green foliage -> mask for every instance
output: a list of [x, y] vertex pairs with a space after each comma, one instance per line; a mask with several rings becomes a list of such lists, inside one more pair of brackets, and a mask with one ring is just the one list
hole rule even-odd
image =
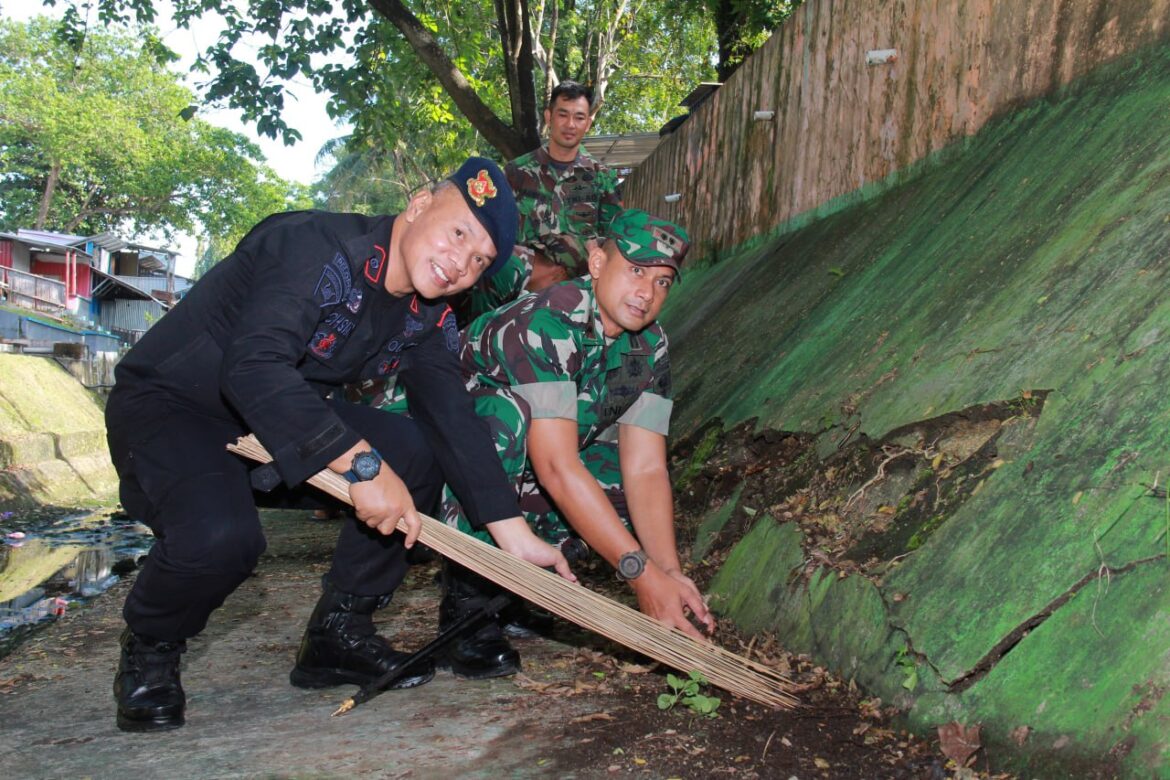
[[[470, 152], [487, 153], [494, 146], [499, 159], [516, 154], [485, 128], [500, 127], [507, 139], [536, 139], [545, 96], [557, 80], [572, 78], [593, 84], [605, 101], [593, 131], [600, 133], [652, 131], [679, 112], [678, 103], [696, 83], [713, 77], [716, 52], [714, 28], [706, 7], [639, 0], [523, 0], [518, 4], [531, 23], [533, 46], [542, 56], [525, 59], [504, 45], [499, 16], [505, 6], [484, 0], [382, 0], [376, 7], [367, 0], [240, 0], [173, 0], [173, 18], [181, 28], [197, 17], [215, 16], [224, 26], [219, 40], [205, 51], [194, 69], [209, 76], [202, 86], [205, 100], [235, 108], [264, 135], [293, 143], [301, 136], [284, 120], [285, 98], [281, 84], [296, 77], [331, 97], [326, 107], [331, 119], [350, 121], [354, 130], [338, 159], [353, 156], [397, 180], [438, 177]], [[63, 35], [74, 35], [80, 26], [78, 9], [92, 3], [104, 18], [154, 20], [156, 0], [63, 0], [73, 22], [62, 25]], [[431, 35], [443, 62], [425, 62], [417, 43], [411, 45], [390, 16], [401, 24], [407, 16]], [[439, 77], [455, 74], [466, 90], [459, 104]], [[235, 55], [245, 42], [255, 60], [243, 61]]]
[[719, 80], [723, 81], [735, 71], [747, 56], [764, 43], [773, 32], [802, 4], [804, 0], [685, 0], [685, 5], [693, 8], [702, 8], [709, 16], [715, 25], [718, 51], [718, 64], [717, 69]]
[[307, 200], [260, 163], [260, 151], [241, 136], [197, 119], [185, 120], [181, 116], [194, 99], [166, 67], [174, 59], [151, 31], [134, 33], [118, 28], [87, 29], [69, 13], [61, 24], [40, 17], [23, 25], [0, 21], [0, 224], [0, 228], [37, 227], [90, 234], [111, 230], [172, 236], [179, 232], [203, 232], [222, 240], [237, 237], [261, 216]]
[[901, 686], [908, 691], [912, 692], [917, 688], [918, 682], [918, 675], [917, 662], [910, 652], [908, 647], [904, 647], [899, 650], [895, 656], [895, 665], [901, 672], [903, 676]]
[[703, 469], [720, 441], [723, 432], [721, 426], [715, 425], [707, 430], [702, 439], [696, 447], [684, 471], [675, 484], [675, 490], [680, 492], [686, 489], [690, 483]]
[[[656, 131], [669, 119], [684, 112], [679, 103], [698, 83], [713, 79], [716, 54], [714, 28], [709, 18], [701, 13], [680, 13], [679, 6], [664, 2], [644, 2], [638, 5], [618, 54], [622, 66], [610, 75], [603, 106], [597, 116], [591, 133], [614, 134]], [[567, 76], [594, 82], [594, 74], [570, 72]]]
[[711, 718], [718, 717], [717, 710], [721, 702], [720, 698], [704, 695], [699, 692], [700, 687], [708, 684], [707, 678], [699, 672], [692, 669], [685, 679], [670, 673], [667, 674], [667, 682], [672, 692], [658, 695], [657, 706], [662, 710], [670, 710], [680, 702], [698, 716]]

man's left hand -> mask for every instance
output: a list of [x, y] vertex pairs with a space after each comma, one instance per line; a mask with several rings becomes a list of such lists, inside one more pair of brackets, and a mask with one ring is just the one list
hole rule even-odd
[[665, 572], [682, 586], [683, 598], [695, 619], [705, 627], [708, 634], [713, 633], [716, 627], [716, 622], [698, 588], [690, 578], [677, 569]]
[[487, 528], [499, 548], [542, 568], [554, 568], [557, 574], [570, 582], [576, 582], [577, 578], [572, 572], [566, 559], [561, 551], [536, 536], [522, 516], [488, 523]]

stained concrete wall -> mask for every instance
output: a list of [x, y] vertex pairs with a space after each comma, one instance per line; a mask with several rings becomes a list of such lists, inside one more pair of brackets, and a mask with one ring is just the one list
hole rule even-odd
[[96, 397], [82, 387], [74, 377], [50, 358], [0, 353], [0, 509], [10, 509], [40, 504], [68, 507], [116, 502], [117, 480], [106, 449], [103, 411]]
[[782, 641], [857, 680], [868, 693], [899, 703], [923, 731], [953, 720], [984, 725], [984, 742], [1015, 753], [1026, 777], [1097, 776], [1103, 764], [1131, 777], [1170, 777], [1170, 503], [1148, 497], [1147, 484], [1165, 484], [1170, 468], [1170, 298], [1170, 46], [1156, 45], [1111, 63], [1055, 93], [1021, 107], [930, 159], [894, 188], [722, 262], [691, 271], [673, 290], [664, 315], [675, 372], [677, 434], [688, 434], [716, 416], [729, 426], [755, 418], [759, 427], [878, 439], [911, 423], [1040, 390], [1051, 390], [1030, 438], [1000, 449], [998, 467], [980, 476], [980, 488], [915, 549], [888, 549], [884, 576], [865, 577], [827, 567], [804, 572], [811, 555], [797, 525], [760, 514], [719, 573], [714, 588], [731, 616], [749, 627], [776, 630]]
[[[625, 202], [682, 222], [697, 240], [693, 258], [709, 257], [777, 229], [789, 220], [882, 181], [958, 139], [976, 132], [990, 119], [1045, 94], [1121, 54], [1141, 48], [1170, 35], [1170, 0], [808, 0], [787, 23], [633, 173], [625, 185]], [[866, 65], [868, 50], [897, 49], [897, 60], [890, 64]], [[776, 110], [773, 121], [753, 121], [754, 110]], [[674, 205], [663, 202], [667, 193], [683, 194]]]

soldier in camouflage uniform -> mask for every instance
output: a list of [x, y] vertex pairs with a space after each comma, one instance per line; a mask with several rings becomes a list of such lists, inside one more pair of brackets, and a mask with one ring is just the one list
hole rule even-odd
[[517, 198], [520, 214], [517, 244], [511, 257], [491, 279], [485, 279], [470, 292], [467, 310], [468, 320], [517, 298], [523, 291], [539, 291], [551, 284], [586, 274], [589, 243], [607, 234], [608, 225], [621, 208], [617, 174], [586, 153], [580, 144], [591, 125], [592, 90], [576, 82], [564, 81], [554, 88], [543, 117], [550, 136], [547, 144], [508, 163], [504, 172]]
[[[626, 210], [613, 219], [609, 241], [589, 253], [589, 275], [552, 286], [477, 319], [464, 333], [461, 360], [479, 415], [487, 421], [506, 473], [516, 483], [523, 515], [539, 536], [555, 545], [577, 535], [619, 571], [637, 593], [641, 610], [698, 637], [684, 610], [712, 629], [713, 620], [694, 584], [681, 571], [673, 530], [673, 502], [666, 461], [666, 438], [672, 406], [667, 337], [656, 320], [689, 245], [683, 229], [638, 210]], [[455, 497], [446, 494], [442, 512], [445, 522], [489, 542], [489, 538], [470, 527]]]

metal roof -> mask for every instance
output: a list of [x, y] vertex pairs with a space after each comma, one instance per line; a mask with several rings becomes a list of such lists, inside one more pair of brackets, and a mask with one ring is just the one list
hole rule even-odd
[[678, 104], [688, 108], [691, 112], [702, 102], [722, 86], [721, 82], [701, 82]]
[[42, 231], [31, 231], [20, 229], [16, 234], [8, 233], [1, 233], [0, 237], [20, 242], [28, 246], [31, 251], [50, 252], [62, 252], [69, 250], [86, 257], [92, 257], [92, 254], [82, 249], [77, 248], [71, 240], [71, 236]]
[[660, 139], [657, 132], [619, 135], [598, 135], [585, 138], [583, 144], [589, 154], [611, 168], [624, 169], [636, 168], [654, 151]]
[[80, 240], [83, 242], [91, 242], [96, 246], [101, 248], [109, 252], [116, 252], [126, 248], [129, 244], [118, 236], [108, 231], [106, 231]]
[[96, 283], [92, 287], [91, 298], [131, 298], [145, 300], [153, 300], [168, 308], [168, 304], [158, 300], [148, 293], [133, 285], [123, 281], [112, 275], [106, 273], [95, 268], [90, 272], [94, 274]]

